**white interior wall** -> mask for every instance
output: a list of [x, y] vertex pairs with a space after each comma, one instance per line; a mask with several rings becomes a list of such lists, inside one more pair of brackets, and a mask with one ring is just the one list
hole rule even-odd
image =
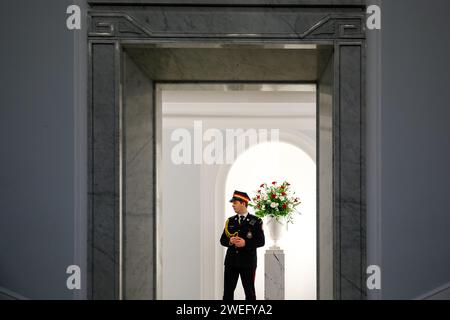
[[[170, 140], [171, 131], [178, 128], [185, 128], [193, 132], [193, 120], [201, 120], [204, 131], [210, 128], [218, 128], [223, 134], [225, 129], [242, 128], [268, 129], [279, 128], [283, 140], [292, 143], [296, 143], [303, 148], [310, 158], [315, 159], [315, 88], [310, 87], [304, 92], [218, 91], [209, 91], [204, 88], [200, 91], [162, 90], [163, 137], [162, 186], [162, 212], [158, 213], [161, 221], [162, 231], [160, 254], [162, 261], [162, 299], [220, 299], [222, 294], [223, 250], [218, 241], [223, 228], [225, 213], [223, 205], [226, 194], [226, 181], [231, 165], [174, 165], [170, 158], [171, 148], [178, 143]], [[264, 259], [259, 259], [260, 267]], [[263, 298], [261, 293], [258, 298]]]

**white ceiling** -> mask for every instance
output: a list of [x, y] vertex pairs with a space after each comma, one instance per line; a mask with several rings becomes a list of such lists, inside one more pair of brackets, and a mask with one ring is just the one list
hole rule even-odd
[[236, 118], [240, 117], [255, 118], [315, 118], [316, 110], [316, 91], [295, 92], [289, 91], [272, 91], [268, 92], [262, 91], [212, 91], [172, 90], [162, 90], [162, 114], [164, 118], [180, 118], [184, 117], [215, 118]]

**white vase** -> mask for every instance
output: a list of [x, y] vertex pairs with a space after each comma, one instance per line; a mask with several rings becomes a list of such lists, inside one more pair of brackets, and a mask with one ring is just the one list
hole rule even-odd
[[280, 248], [278, 245], [278, 241], [281, 240], [284, 234], [287, 229], [286, 226], [287, 224], [285, 219], [283, 218], [267, 217], [267, 221], [266, 224], [269, 230], [270, 236], [273, 241], [273, 246], [269, 248], [279, 250]]

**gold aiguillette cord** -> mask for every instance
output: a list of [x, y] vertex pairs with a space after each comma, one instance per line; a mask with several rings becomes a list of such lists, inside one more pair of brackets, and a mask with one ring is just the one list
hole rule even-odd
[[235, 237], [238, 235], [238, 232], [236, 232], [232, 234], [229, 232], [228, 227], [229, 219], [227, 219], [225, 227], [225, 232], [228, 238]]

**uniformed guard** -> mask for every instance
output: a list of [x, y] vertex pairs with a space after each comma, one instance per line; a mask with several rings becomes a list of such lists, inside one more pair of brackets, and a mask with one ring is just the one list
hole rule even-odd
[[262, 220], [254, 215], [248, 213], [247, 208], [250, 199], [246, 192], [235, 191], [231, 200], [233, 208], [236, 214], [226, 220], [225, 227], [219, 243], [228, 248], [225, 259], [224, 284], [224, 291], [223, 300], [234, 300], [234, 292], [240, 275], [241, 281], [245, 292], [246, 300], [256, 300], [256, 294], [254, 285], [257, 262], [257, 257], [256, 248], [264, 246], [265, 242], [265, 238], [263, 230]]

